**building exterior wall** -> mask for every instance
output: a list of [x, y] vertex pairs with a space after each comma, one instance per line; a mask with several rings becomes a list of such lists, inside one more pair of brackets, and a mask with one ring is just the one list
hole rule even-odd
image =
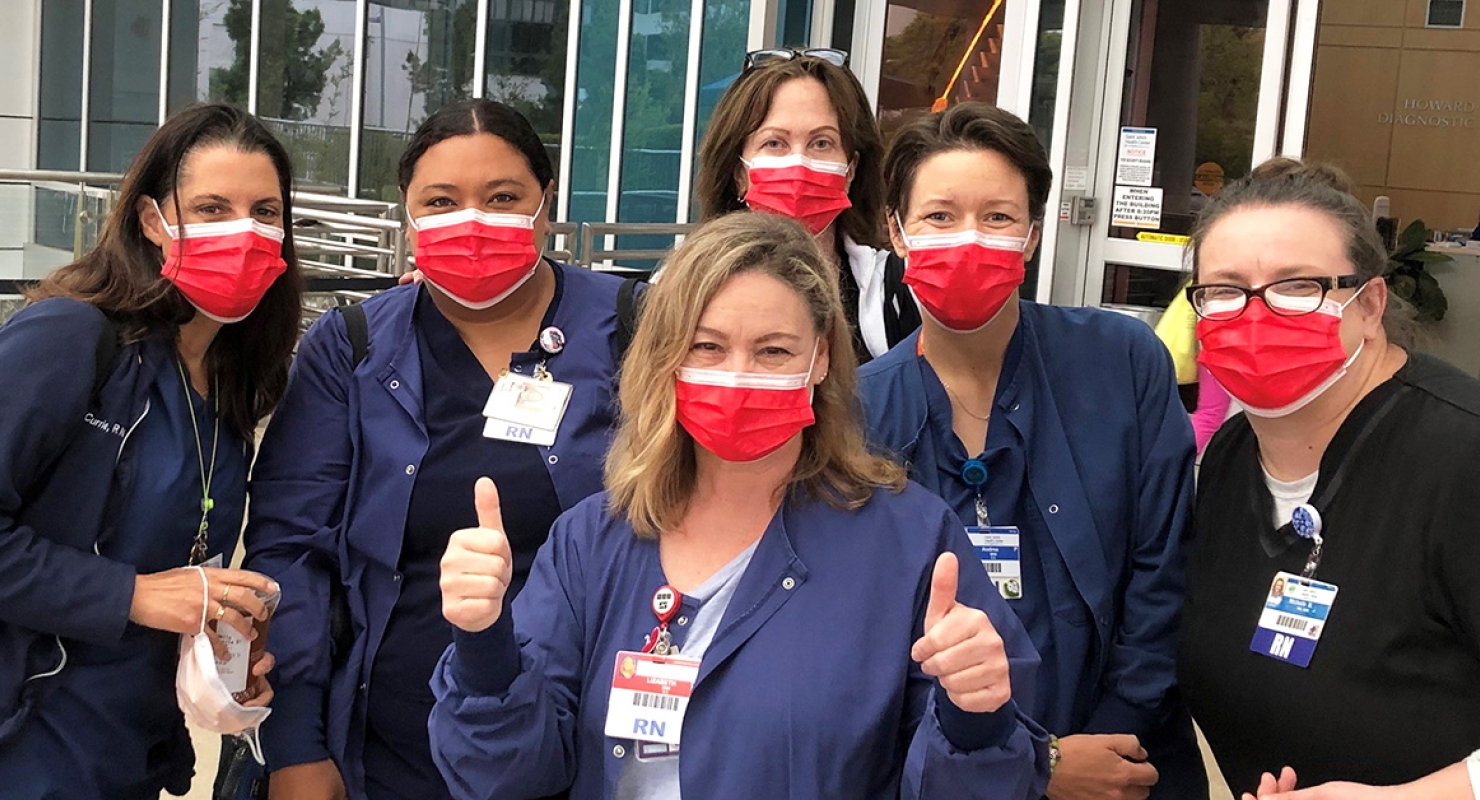
[[1446, 230], [1473, 229], [1480, 214], [1480, 1], [1468, 0], [1461, 29], [1429, 27], [1430, 0], [1325, 0], [1320, 21], [1305, 155], [1336, 163], [1348, 171], [1358, 185], [1358, 195], [1369, 203], [1378, 195], [1390, 196], [1393, 215], [1403, 220], [1423, 219], [1430, 227]]

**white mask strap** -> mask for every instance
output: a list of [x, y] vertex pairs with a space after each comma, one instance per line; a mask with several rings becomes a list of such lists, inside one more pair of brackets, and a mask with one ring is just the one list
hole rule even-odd
[[[540, 204], [532, 215], [494, 214], [496, 216], [518, 216], [525, 217], [532, 222], [537, 219], [542, 212], [545, 206], [549, 196], [549, 191], [542, 191]], [[403, 202], [403, 209], [405, 213], [408, 226], [414, 230], [420, 231], [421, 227], [417, 222], [417, 218], [413, 216], [408, 206]], [[467, 211], [470, 209], [462, 209], [459, 211]], [[429, 216], [440, 216], [438, 215], [426, 215]]]
[[168, 236], [173, 240], [179, 238], [178, 233], [178, 227], [167, 222], [157, 201], [151, 196], [150, 201], [159, 217], [161, 223], [166, 231]]

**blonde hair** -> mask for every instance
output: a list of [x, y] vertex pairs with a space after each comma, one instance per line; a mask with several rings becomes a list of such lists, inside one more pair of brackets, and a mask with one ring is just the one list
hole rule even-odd
[[647, 291], [640, 323], [620, 378], [620, 424], [605, 465], [605, 481], [612, 513], [626, 516], [639, 536], [650, 538], [679, 527], [695, 488], [695, 442], [676, 420], [675, 381], [705, 308], [733, 276], [751, 271], [771, 276], [795, 290], [807, 307], [817, 334], [829, 342], [830, 364], [826, 379], [815, 388], [813, 406], [816, 423], [803, 431], [801, 454], [783, 489], [821, 499], [839, 508], [860, 508], [879, 487], [902, 491], [906, 479], [900, 467], [867, 451], [856, 394], [856, 359], [839, 295], [837, 277], [812, 236], [796, 222], [777, 215], [740, 212], [707, 222], [664, 261], [661, 280]]

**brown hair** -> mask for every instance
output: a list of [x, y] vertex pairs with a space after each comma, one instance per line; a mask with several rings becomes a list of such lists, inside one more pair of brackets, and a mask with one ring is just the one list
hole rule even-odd
[[56, 297], [76, 299], [96, 306], [111, 319], [126, 344], [157, 336], [173, 337], [179, 326], [194, 318], [196, 310], [173, 283], [162, 277], [163, 255], [145, 235], [136, 209], [142, 197], [173, 201], [179, 219], [180, 204], [175, 194], [186, 158], [197, 149], [225, 144], [247, 153], [265, 153], [273, 163], [279, 179], [285, 235], [281, 253], [288, 266], [245, 320], [223, 326], [205, 355], [205, 366], [216, 389], [222, 418], [241, 437], [251, 443], [258, 423], [280, 400], [286, 388], [288, 367], [301, 322], [301, 276], [293, 239], [291, 199], [292, 169], [287, 151], [259, 119], [237, 108], [222, 104], [196, 104], [169, 118], [147, 141], [125, 175], [111, 211], [94, 248], [72, 264], [58, 269], [25, 294], [30, 302]]
[[861, 84], [849, 70], [815, 57], [803, 56], [746, 70], [724, 93], [713, 112], [700, 149], [695, 192], [702, 222], [745, 208], [735, 177], [746, 139], [762, 126], [779, 86], [796, 79], [810, 78], [822, 83], [838, 116], [842, 147], [856, 159], [849, 195], [852, 207], [843, 211], [837, 219], [838, 230], [859, 244], [881, 249], [886, 246], [881, 224], [882, 201], [884, 188], [881, 169], [884, 147], [872, 106]]
[[1035, 221], [1042, 221], [1053, 177], [1047, 154], [1032, 128], [1018, 117], [997, 107], [978, 102], [965, 102], [911, 121], [897, 133], [885, 162], [886, 209], [891, 212], [905, 212], [919, 166], [939, 153], [958, 151], [989, 151], [1004, 156], [1020, 173], [1026, 181], [1030, 216]]
[[[1384, 275], [1388, 262], [1388, 252], [1374, 223], [1370, 210], [1352, 194], [1353, 183], [1341, 169], [1329, 164], [1277, 157], [1259, 165], [1246, 177], [1231, 184], [1212, 197], [1197, 219], [1192, 232], [1190, 244], [1195, 281], [1200, 265], [1201, 245], [1212, 229], [1226, 216], [1238, 210], [1282, 206], [1299, 206], [1322, 213], [1336, 224], [1345, 243], [1345, 255], [1355, 275], [1364, 283]], [[1413, 343], [1417, 334], [1412, 307], [1401, 298], [1389, 291], [1383, 319], [1389, 340], [1404, 345]]]
[[856, 361], [834, 274], [813, 237], [795, 221], [775, 215], [736, 213], [708, 222], [681, 244], [664, 262], [661, 279], [646, 293], [642, 321], [630, 348], [644, 357], [627, 359], [620, 380], [621, 420], [605, 466], [605, 482], [613, 512], [627, 516], [639, 536], [652, 537], [679, 526], [695, 487], [695, 442], [676, 420], [675, 375], [688, 353], [701, 316], [712, 299], [733, 276], [754, 271], [776, 278], [798, 293], [810, 312], [816, 333], [828, 342], [830, 355], [827, 379], [816, 386], [813, 401], [815, 424], [804, 430], [801, 454], [788, 479], [785, 490], [823, 499], [840, 508], [856, 508], [865, 503], [879, 486], [901, 491], [905, 481], [902, 468], [867, 451], [856, 396]]

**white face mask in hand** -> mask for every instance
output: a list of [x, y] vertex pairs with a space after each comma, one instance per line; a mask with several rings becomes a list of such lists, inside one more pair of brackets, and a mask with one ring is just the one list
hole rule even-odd
[[258, 763], [265, 765], [257, 730], [272, 711], [268, 708], [249, 708], [236, 702], [220, 676], [212, 643], [206, 632], [204, 609], [210, 605], [205, 575], [201, 569], [204, 601], [200, 633], [182, 636], [176, 685], [178, 705], [191, 725], [223, 735], [235, 735], [245, 739]]

